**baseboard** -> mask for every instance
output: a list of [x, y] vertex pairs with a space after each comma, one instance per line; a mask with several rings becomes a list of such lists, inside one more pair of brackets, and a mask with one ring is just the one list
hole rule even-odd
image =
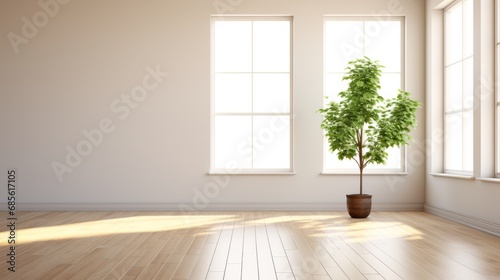
[[[344, 203], [327, 203], [295, 204], [291, 203], [275, 204], [211, 204], [197, 205], [185, 203], [178, 204], [176, 203], [75, 203], [18, 203], [17, 207], [17, 211], [346, 211], [346, 207]], [[373, 204], [372, 211], [423, 211], [423, 204], [414, 203], [412, 204]], [[6, 203], [0, 203], [0, 209], [7, 209]]]
[[424, 206], [424, 211], [447, 219], [460, 223], [479, 230], [498, 236], [500, 236], [500, 225], [483, 220], [473, 217], [454, 212], [450, 211], [437, 207], [426, 204]]

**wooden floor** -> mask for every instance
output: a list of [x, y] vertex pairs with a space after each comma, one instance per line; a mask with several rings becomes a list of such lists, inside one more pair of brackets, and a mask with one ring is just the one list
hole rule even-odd
[[500, 279], [500, 238], [421, 212], [374, 212], [368, 219], [360, 220], [349, 219], [345, 212], [212, 212], [194, 213], [162, 212], [25, 212], [17, 214], [16, 273], [7, 271], [7, 233], [4, 226], [1, 233], [0, 279], [236, 279], [419, 279]]

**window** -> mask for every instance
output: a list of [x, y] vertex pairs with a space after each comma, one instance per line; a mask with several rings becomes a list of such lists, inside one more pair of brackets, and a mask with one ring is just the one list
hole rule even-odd
[[292, 120], [291, 116], [292, 102], [292, 45], [292, 17], [249, 17], [229, 16], [219, 17], [213, 16], [212, 21], [212, 110], [211, 173], [284, 173], [292, 171]]
[[445, 30], [444, 71], [445, 81], [444, 85], [445, 89], [444, 115], [445, 129], [445, 157], [444, 168], [446, 173], [471, 175], [473, 170], [473, 66], [473, 0], [463, 0], [454, 3], [444, 11]]
[[496, 158], [497, 160], [496, 169], [497, 177], [500, 177], [500, 118], [500, 92], [498, 88], [498, 84], [500, 83], [500, 0], [496, 0], [495, 3], [495, 30], [496, 28], [495, 37], [495, 42], [496, 64], [495, 63], [496, 75], [495, 87], [496, 93], [496, 113], [497, 119], [496, 123], [497, 127], [497, 134], [496, 138], [497, 148], [496, 146], [497, 154]]
[[[405, 51], [404, 17], [387, 16], [383, 21], [373, 17], [346, 17], [338, 16], [325, 18], [324, 45], [324, 90], [325, 102], [336, 99], [339, 92], [347, 88], [347, 82], [342, 80], [349, 61], [366, 56], [379, 61], [384, 67], [381, 79], [381, 95], [385, 98], [397, 97], [398, 89], [405, 90], [404, 62]], [[389, 150], [389, 157], [386, 165], [370, 165], [365, 169], [366, 173], [399, 173], [405, 171], [405, 148], [394, 147]], [[324, 144], [324, 154], [323, 173], [349, 173], [360, 172], [355, 161], [340, 161], [335, 154], [330, 153], [326, 138]]]

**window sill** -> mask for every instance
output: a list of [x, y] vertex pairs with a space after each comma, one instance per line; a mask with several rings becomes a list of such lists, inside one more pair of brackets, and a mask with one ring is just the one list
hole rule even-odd
[[438, 177], [442, 177], [458, 179], [469, 180], [474, 180], [475, 178], [474, 176], [462, 175], [453, 174], [443, 173], [430, 173], [430, 175]]
[[500, 183], [500, 178], [476, 178], [477, 180], [486, 182], [499, 183]]
[[275, 171], [265, 172], [261, 171], [255, 172], [246, 172], [242, 171], [236, 172], [212, 171], [214, 172], [209, 172], [208, 175], [295, 175], [295, 172], [291, 171], [279, 172]]
[[[363, 173], [363, 176], [387, 176], [385, 175], [394, 176], [407, 176], [408, 174], [408, 172], [399, 172], [395, 171], [393, 172], [389, 172], [369, 173]], [[328, 176], [331, 175], [350, 176], [359, 176], [359, 171], [358, 173], [352, 172], [329, 172], [323, 171], [325, 172], [321, 172], [320, 175], [324, 175]]]

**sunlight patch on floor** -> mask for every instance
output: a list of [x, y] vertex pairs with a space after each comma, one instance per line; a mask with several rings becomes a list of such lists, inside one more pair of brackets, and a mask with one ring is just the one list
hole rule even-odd
[[365, 221], [367, 222], [356, 223], [350, 224], [343, 227], [332, 227], [331, 230], [334, 231], [344, 230], [346, 238], [343, 238], [346, 243], [355, 243], [378, 240], [402, 239], [400, 238], [415, 240], [422, 239], [422, 232], [404, 223], [396, 222]]
[[[25, 229], [19, 228], [17, 231], [18, 241], [24, 244], [47, 241], [69, 239], [97, 237], [98, 236], [136, 233], [151, 232], [169, 231], [211, 225], [225, 222], [234, 218], [234, 215], [172, 215], [162, 216], [155, 215], [153, 216], [138, 216], [114, 219], [109, 219], [87, 222], [75, 223], [52, 226]], [[6, 246], [8, 242], [4, 239], [0, 241], [0, 246]], [[8, 236], [8, 231], [2, 231], [0, 236]]]
[[258, 219], [253, 222], [256, 224], [270, 224], [274, 223], [291, 222], [302, 222], [315, 221], [319, 221], [338, 218], [342, 216], [340, 215], [281, 215], [279, 216], [266, 218]]

